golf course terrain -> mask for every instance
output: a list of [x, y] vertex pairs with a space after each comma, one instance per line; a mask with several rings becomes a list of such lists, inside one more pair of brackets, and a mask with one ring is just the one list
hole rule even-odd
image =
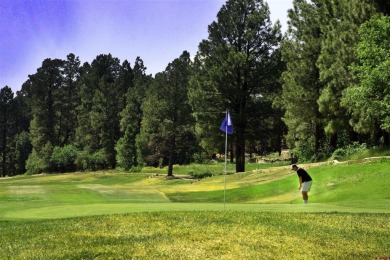
[[[166, 174], [155, 172], [128, 173], [117, 171], [106, 171], [60, 174], [25, 175], [0, 179], [0, 259], [390, 259], [390, 159], [383, 158], [376, 160], [302, 165], [313, 178], [313, 185], [309, 195], [309, 203], [304, 205], [298, 187], [298, 178], [288, 165], [268, 168], [253, 166], [245, 173], [220, 174], [201, 179], [193, 178], [216, 165], [188, 166], [185, 171], [174, 167], [174, 178], [167, 178]], [[223, 164], [217, 166], [223, 171]]]

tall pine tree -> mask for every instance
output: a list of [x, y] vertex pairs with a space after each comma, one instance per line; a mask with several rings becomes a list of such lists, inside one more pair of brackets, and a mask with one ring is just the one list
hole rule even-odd
[[217, 14], [218, 20], [209, 26], [209, 38], [200, 43], [196, 59], [195, 75], [192, 81], [191, 100], [197, 119], [197, 130], [205, 134], [208, 129], [212, 130], [212, 135], [218, 135], [218, 128], [225, 110], [229, 108], [234, 124], [235, 151], [236, 157], [236, 172], [245, 172], [245, 149], [248, 133], [250, 128], [266, 122], [260, 121], [262, 112], [259, 108], [270, 106], [269, 94], [274, 86], [273, 82], [277, 81], [278, 77], [273, 66], [273, 55], [280, 44], [280, 24], [272, 25], [268, 5], [261, 0], [228, 0]]
[[[345, 108], [341, 105], [342, 92], [353, 83], [353, 78], [349, 67], [356, 59], [355, 47], [359, 40], [357, 32], [360, 25], [369, 18], [373, 11], [373, 7], [368, 0], [363, 1], [359, 0], [345, 0], [333, 1], [323, 0], [324, 3], [321, 14], [321, 30], [322, 34], [321, 45], [321, 53], [317, 61], [317, 65], [320, 70], [320, 80], [324, 86], [318, 99], [319, 109], [321, 113], [325, 116], [326, 123], [325, 130], [331, 137], [331, 141], [330, 145], [335, 149], [337, 145], [337, 138], [338, 134], [346, 130], [346, 126], [348, 126], [348, 115]], [[349, 135], [353, 138], [353, 133]]]
[[356, 48], [358, 57], [358, 61], [352, 65], [352, 73], [356, 76], [357, 80], [356, 84], [347, 88], [343, 94], [342, 104], [348, 109], [352, 116], [350, 123], [358, 133], [375, 133], [377, 141], [381, 138], [384, 145], [389, 146], [390, 142], [390, 89], [389, 85], [390, 79], [390, 18], [387, 16], [376, 16], [362, 25], [359, 31], [360, 41]]
[[130, 74], [130, 69], [126, 69], [125, 75], [128, 75], [122, 80], [126, 81], [129, 87], [125, 96], [125, 106], [122, 111], [120, 125], [122, 134], [123, 134], [116, 144], [117, 158], [118, 166], [122, 167], [127, 170], [138, 165], [137, 151], [136, 146], [136, 136], [140, 133], [141, 123], [143, 116], [143, 112], [141, 108], [143, 102], [149, 89], [152, 80], [151, 76], [147, 76], [145, 72], [146, 69], [141, 58], [137, 57], [133, 68]]
[[14, 94], [11, 88], [7, 86], [3, 87], [5, 88], [0, 89], [0, 123], [1, 121], [0, 128], [0, 140], [1, 162], [1, 176], [4, 177], [7, 175], [7, 170], [9, 170], [8, 151], [10, 147], [9, 140], [10, 140], [11, 120], [12, 107], [14, 96]]
[[61, 103], [60, 101], [61, 97], [60, 93], [63, 82], [63, 71], [64, 61], [59, 59], [45, 59], [40, 67], [34, 75], [30, 75], [28, 81], [24, 85], [30, 92], [30, 101], [33, 117], [30, 124], [30, 129], [31, 141], [33, 146], [33, 150], [29, 157], [27, 164], [28, 171], [31, 173], [38, 173], [44, 171], [51, 171], [50, 159], [52, 152], [54, 146], [60, 146], [61, 135], [59, 130], [62, 118], [60, 111]]
[[176, 59], [168, 65], [165, 71], [157, 75], [150, 93], [147, 97], [142, 107], [144, 112], [140, 136], [138, 140], [144, 140], [138, 142], [139, 149], [145, 152], [144, 158], [156, 158], [153, 160], [162, 160], [161, 165], [168, 165], [168, 176], [173, 176], [173, 164], [189, 162], [192, 156], [192, 152], [196, 144], [194, 132], [194, 120], [192, 116], [192, 110], [188, 100], [188, 92], [190, 72], [190, 56], [188, 52], [184, 51], [180, 57]]
[[323, 5], [318, 1], [313, 1], [310, 3], [304, 0], [294, 0], [293, 9], [289, 9], [289, 27], [285, 38], [282, 45], [282, 51], [283, 59], [286, 64], [286, 69], [282, 76], [283, 88], [282, 97], [282, 101], [285, 111], [284, 120], [288, 128], [287, 140], [290, 147], [295, 148], [295, 152], [297, 156], [309, 158], [314, 154], [318, 154], [322, 146], [324, 137], [323, 126], [323, 118], [319, 112], [317, 101], [323, 87], [319, 79], [319, 70], [316, 63], [321, 51], [321, 18], [320, 13]]

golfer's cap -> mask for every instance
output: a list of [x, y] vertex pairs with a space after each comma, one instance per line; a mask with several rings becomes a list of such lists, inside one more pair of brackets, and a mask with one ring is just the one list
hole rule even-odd
[[291, 170], [295, 168], [296, 167], [298, 166], [296, 164], [292, 164], [291, 166]]

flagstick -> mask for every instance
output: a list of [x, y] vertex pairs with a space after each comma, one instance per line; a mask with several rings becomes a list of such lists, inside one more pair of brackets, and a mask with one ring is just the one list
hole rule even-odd
[[[228, 126], [227, 122], [226, 124], [225, 139], [225, 157], [224, 174], [224, 209], [225, 211], [226, 197], [226, 182], [227, 166], [227, 137], [228, 133], [227, 135], [228, 129], [227, 131]], [[227, 114], [226, 115], [227, 117]]]

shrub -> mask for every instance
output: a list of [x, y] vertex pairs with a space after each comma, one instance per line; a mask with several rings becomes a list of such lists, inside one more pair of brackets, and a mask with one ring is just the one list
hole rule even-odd
[[209, 171], [197, 173], [192, 172], [194, 171], [189, 171], [189, 174], [195, 178], [202, 179], [204, 178], [213, 176], [213, 174]]
[[357, 142], [355, 142], [351, 144], [346, 146], [346, 147], [336, 149], [333, 153], [331, 157], [332, 160], [339, 160], [344, 159], [349, 156], [355, 153], [358, 153], [367, 150], [367, 145], [364, 143], [361, 144]]
[[140, 173], [141, 172], [143, 167], [141, 166], [133, 166], [130, 168], [130, 172], [135, 173]]
[[339, 160], [346, 155], [346, 150], [343, 148], [339, 148], [337, 149], [336, 149], [333, 153], [331, 157], [332, 160]]
[[50, 160], [53, 150], [52, 146], [50, 142], [47, 142], [41, 149], [39, 152], [35, 149], [33, 149], [32, 153], [29, 155], [26, 164], [26, 173], [29, 174], [35, 174], [45, 172], [50, 172], [51, 170], [50, 164]]
[[41, 157], [39, 156], [38, 155], [34, 148], [33, 150], [26, 161], [26, 174], [29, 174], [27, 175], [42, 173], [45, 166], [44, 167], [44, 163]]
[[75, 162], [77, 158], [78, 151], [76, 147], [72, 145], [67, 145], [63, 147], [54, 147], [50, 162], [52, 166], [55, 171], [64, 172], [68, 172], [75, 171], [76, 167], [76, 163]]

